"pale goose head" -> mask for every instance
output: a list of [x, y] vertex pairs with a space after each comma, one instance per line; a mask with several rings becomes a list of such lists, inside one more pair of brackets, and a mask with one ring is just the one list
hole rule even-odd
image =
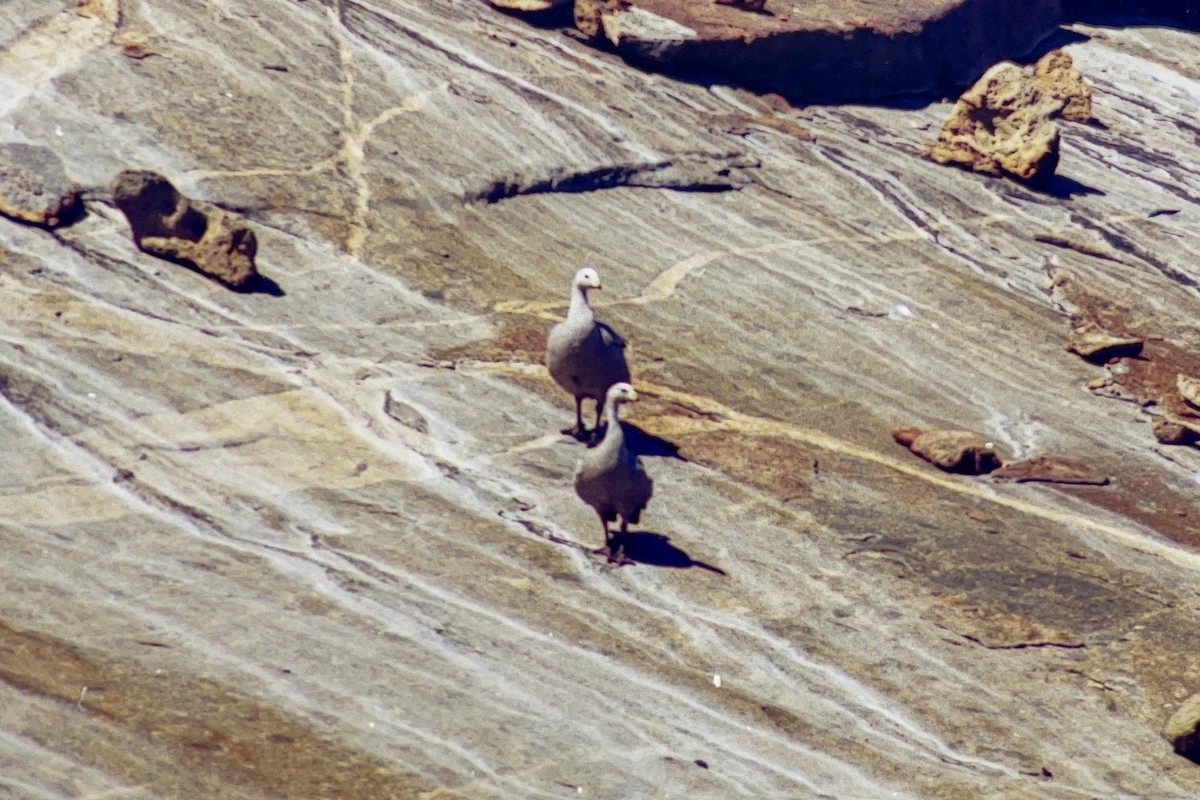
[[577, 272], [574, 278], [574, 286], [586, 295], [586, 292], [591, 289], [601, 290], [602, 288], [599, 276], [594, 267], [586, 266]]

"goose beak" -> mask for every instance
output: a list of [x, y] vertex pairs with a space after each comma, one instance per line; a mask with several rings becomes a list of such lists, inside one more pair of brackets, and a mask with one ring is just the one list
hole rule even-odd
[[631, 388], [628, 394], [628, 399], [631, 401], [636, 401], [639, 399], [636, 390]]

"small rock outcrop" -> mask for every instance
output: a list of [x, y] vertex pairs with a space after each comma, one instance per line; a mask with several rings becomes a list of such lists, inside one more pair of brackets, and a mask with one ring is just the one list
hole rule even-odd
[[892, 436], [897, 442], [906, 446], [915, 453], [936, 466], [946, 471], [974, 475], [986, 474], [1002, 466], [1002, 461], [994, 449], [994, 445], [975, 433], [959, 430], [925, 429], [909, 426], [893, 429]]
[[1176, 753], [1196, 763], [1200, 763], [1200, 694], [1189, 697], [1170, 718], [1164, 726], [1163, 733], [1171, 743]]
[[1154, 416], [1152, 423], [1152, 431], [1157, 441], [1162, 444], [1173, 445], [1188, 445], [1195, 444], [1200, 434], [1200, 427], [1194, 424], [1169, 414]]
[[179, 193], [165, 177], [150, 171], [125, 170], [116, 177], [111, 186], [114, 202], [129, 220], [135, 242], [140, 249], [155, 256], [184, 263], [233, 288], [247, 288], [259, 280], [254, 261], [257, 248], [256, 236], [243, 219], [208, 202], [192, 200]]
[[1032, 79], [1048, 94], [1063, 101], [1064, 105], [1059, 115], [1069, 121], [1086, 124], [1092, 120], [1092, 90], [1085, 80], [1083, 74], [1075, 67], [1071, 58], [1065, 51], [1058, 49], [1047, 53], [1036, 62], [1033, 68]]
[[50, 149], [40, 146], [22, 143], [7, 143], [0, 145], [0, 214], [20, 222], [47, 228], [55, 228], [74, 222], [82, 216], [81, 188], [69, 179], [61, 159]]
[[1094, 363], [1104, 364], [1114, 358], [1135, 357], [1140, 353], [1144, 345], [1143, 340], [1137, 337], [1121, 336], [1084, 326], [1075, 330], [1065, 348]]
[[1046, 182], [1053, 176], [1059, 160], [1059, 133], [1053, 119], [1063, 109], [1064, 101], [1050, 93], [1013, 62], [1003, 62], [993, 66], [958, 100], [930, 152], [930, 157], [940, 163], [949, 164], [1001, 177], [1006, 176], [1030, 183]]

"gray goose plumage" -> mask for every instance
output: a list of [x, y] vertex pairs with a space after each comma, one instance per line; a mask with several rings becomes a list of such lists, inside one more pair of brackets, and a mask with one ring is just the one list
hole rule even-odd
[[574, 429], [569, 428], [562, 431], [582, 439], [588, 432], [582, 421], [582, 404], [585, 397], [596, 400], [596, 429], [599, 425], [606, 391], [615, 383], [630, 381], [630, 375], [625, 356], [625, 342], [607, 325], [596, 320], [588, 299], [588, 290], [601, 288], [600, 279], [594, 268], [587, 266], [577, 272], [573, 280], [569, 307], [565, 318], [552, 328], [547, 339], [546, 363], [552, 377], [564, 390], [573, 395], [576, 405], [576, 423]]
[[637, 523], [643, 510], [652, 496], [653, 482], [646, 472], [639, 456], [626, 446], [624, 431], [619, 421], [618, 410], [622, 403], [637, 400], [637, 393], [629, 383], [619, 382], [609, 387], [603, 407], [607, 421], [603, 438], [596, 446], [585, 451], [577, 465], [575, 475], [576, 493], [597, 512], [603, 524], [606, 544], [612, 558], [622, 549], [619, 540], [615, 552], [611, 547], [613, 537], [608, 524], [620, 517], [620, 535], [625, 536], [629, 523]]

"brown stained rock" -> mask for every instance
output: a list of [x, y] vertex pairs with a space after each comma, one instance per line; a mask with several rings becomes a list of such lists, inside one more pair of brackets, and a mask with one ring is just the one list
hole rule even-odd
[[1177, 709], [1164, 726], [1163, 734], [1171, 743], [1176, 753], [1196, 763], [1200, 763], [1200, 693], [1190, 697]]
[[941, 469], [952, 472], [976, 475], [989, 473], [1001, 466], [1002, 462], [994, 450], [994, 445], [978, 435], [967, 431], [953, 430], [928, 430], [907, 426], [894, 429], [891, 434], [896, 441], [907, 446], [915, 453]]
[[61, 160], [54, 152], [42, 146], [20, 143], [0, 144], [0, 214], [17, 221], [52, 229], [73, 222], [82, 216], [81, 188], [69, 179]]
[[1041, 456], [1031, 459], [1005, 464], [991, 474], [995, 479], [1016, 482], [1041, 482], [1062, 484], [1103, 486], [1110, 484], [1110, 478], [1084, 463], [1056, 456]]
[[1028, 183], [1046, 182], [1052, 176], [1059, 159], [1059, 135], [1053, 119], [1063, 108], [1063, 100], [1048, 93], [1019, 66], [1010, 62], [1003, 62], [993, 66], [958, 100], [929, 154], [936, 161], [998, 176], [1009, 176]]
[[1090, 362], [1103, 364], [1114, 358], [1138, 356], [1144, 345], [1142, 338], [1121, 336], [1090, 328], [1080, 328], [1075, 331], [1066, 345], [1066, 349], [1079, 355]]
[[258, 279], [254, 261], [257, 246], [255, 235], [243, 219], [208, 202], [192, 200], [180, 194], [165, 177], [149, 171], [127, 170], [116, 176], [111, 187], [114, 202], [129, 220], [135, 242], [144, 252], [193, 266], [199, 271], [234, 288], [246, 287]]
[[1075, 67], [1071, 58], [1064, 50], [1056, 49], [1047, 53], [1036, 62], [1033, 69], [1033, 80], [1048, 94], [1065, 102], [1059, 116], [1070, 121], [1088, 124], [1092, 118], [1092, 89], [1085, 81], [1082, 73]]
[[1180, 396], [1192, 406], [1196, 408], [1200, 409], [1200, 380], [1188, 376], [1183, 374], [1178, 374], [1176, 383]]

